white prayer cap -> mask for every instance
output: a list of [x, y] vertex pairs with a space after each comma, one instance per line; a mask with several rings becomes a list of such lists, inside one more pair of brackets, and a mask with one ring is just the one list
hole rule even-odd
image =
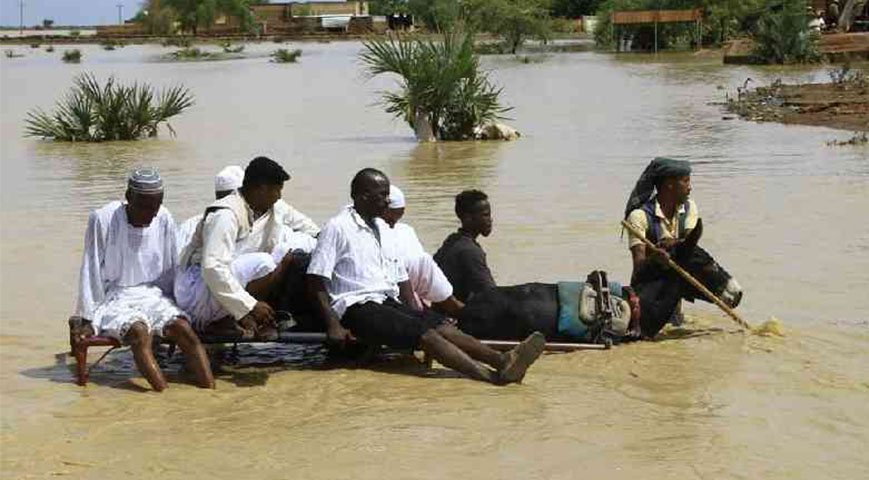
[[137, 167], [129, 173], [127, 180], [127, 186], [129, 190], [137, 193], [148, 194], [153, 194], [163, 192], [163, 183], [159, 173], [155, 167]]
[[232, 165], [224, 168], [215, 176], [215, 192], [235, 190], [241, 187], [244, 179], [244, 171], [240, 166]]
[[396, 186], [391, 184], [390, 187], [389, 199], [389, 203], [388, 208], [393, 209], [403, 208], [406, 206], [405, 201], [405, 197], [402, 191]]

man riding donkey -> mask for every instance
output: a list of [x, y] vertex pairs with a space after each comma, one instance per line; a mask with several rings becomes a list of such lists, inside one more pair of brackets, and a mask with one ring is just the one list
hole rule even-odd
[[521, 382], [527, 369], [543, 351], [545, 340], [542, 334], [534, 332], [515, 348], [507, 353], [496, 352], [447, 322], [444, 316], [431, 310], [418, 311], [408, 306], [412, 294], [407, 272], [399, 253], [394, 231], [381, 218], [387, 208], [390, 195], [390, 183], [385, 174], [375, 169], [367, 168], [358, 172], [351, 183], [352, 203], [327, 222], [320, 236], [307, 271], [311, 296], [326, 326], [329, 341], [338, 344], [357, 339], [370, 345], [407, 349], [420, 348], [440, 363], [473, 379], [499, 384]]
[[181, 253], [180, 265], [182, 269], [175, 279], [175, 296], [179, 306], [192, 315], [195, 327], [202, 333], [272, 340], [277, 337], [275, 309], [271, 305], [287, 292], [282, 291], [286, 278], [296, 272], [301, 279], [307, 259], [292, 251], [284, 241], [286, 228], [275, 205], [281, 197], [283, 185], [290, 177], [280, 165], [267, 157], [257, 157], [250, 162], [245, 171], [241, 188], [213, 203], [205, 209], [204, 215], [187, 247]]
[[192, 371], [201, 387], [214, 389], [214, 381], [204, 349], [189, 324], [186, 315], [172, 302], [172, 285], [176, 267], [177, 249], [175, 239], [175, 225], [170, 213], [162, 204], [164, 192], [163, 181], [155, 168], [141, 168], [132, 172], [128, 178], [125, 202], [114, 201], [92, 212], [89, 217], [79, 281], [79, 292], [75, 316], [71, 319], [73, 352], [77, 357], [87, 351], [83, 339], [97, 334], [113, 338], [130, 346], [138, 369], [156, 391], [166, 389], [166, 381], [154, 357], [152, 350], [152, 336], [160, 336], [177, 344], [184, 353], [188, 368]]

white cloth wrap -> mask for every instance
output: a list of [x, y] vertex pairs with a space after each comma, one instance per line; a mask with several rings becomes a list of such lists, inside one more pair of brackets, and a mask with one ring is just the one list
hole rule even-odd
[[404, 260], [413, 292], [423, 300], [435, 303], [444, 301], [452, 295], [453, 291], [452, 286], [442, 271], [433, 259], [431, 255], [424, 253], [424, 254]]
[[413, 228], [405, 223], [397, 223], [393, 229], [397, 241], [399, 253], [405, 265], [412, 289], [417, 298], [413, 307], [419, 310], [423, 309], [423, 301], [437, 303], [445, 300], [453, 294], [453, 288], [443, 272], [433, 259], [431, 255], [425, 252]]
[[[200, 265], [191, 265], [185, 268], [181, 268], [175, 277], [174, 289], [176, 300], [179, 306], [191, 315], [194, 328], [200, 330], [206, 328], [209, 324], [230, 314], [211, 293], [202, 276]], [[232, 274], [243, 287], [250, 282], [261, 278], [272, 272], [276, 267], [276, 263], [271, 254], [259, 252], [243, 254], [235, 258], [231, 264]]]
[[164, 295], [162, 290], [158, 287], [153, 285], [141, 285], [117, 289], [109, 293], [105, 299], [95, 310], [93, 316], [93, 324], [99, 327], [99, 335], [109, 336], [119, 340], [123, 340], [129, 329], [135, 322], [140, 321], [146, 325], [151, 335], [162, 336], [164, 327], [170, 322], [179, 317], [185, 318], [188, 316], [174, 304], [171, 299]]

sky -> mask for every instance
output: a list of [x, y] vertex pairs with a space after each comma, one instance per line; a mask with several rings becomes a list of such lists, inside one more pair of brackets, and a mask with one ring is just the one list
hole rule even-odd
[[[24, 23], [25, 27], [41, 24], [43, 19], [53, 19], [56, 25], [95, 25], [116, 24], [118, 20], [118, 3], [123, 5], [123, 19], [129, 19], [139, 10], [142, 0], [24, 0]], [[0, 0], [0, 26], [19, 26], [19, 0]]]

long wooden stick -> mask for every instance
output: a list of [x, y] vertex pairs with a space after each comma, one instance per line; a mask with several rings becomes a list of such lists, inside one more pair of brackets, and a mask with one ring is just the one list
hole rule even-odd
[[[721, 309], [740, 325], [745, 328], [751, 330], [751, 325], [734, 311], [707, 288], [693, 277], [690, 273], [686, 271], [671, 259], [667, 258], [668, 265], [687, 281], [704, 294], [707, 298]], [[658, 248], [648, 240], [642, 232], [640, 232], [632, 225], [625, 220], [620, 223], [634, 236], [642, 240], [647, 247]]]
[[[544, 351], [559, 352], [569, 352], [583, 350], [604, 350], [608, 349], [608, 345], [600, 344], [576, 343], [565, 343], [547, 342], [544, 347]], [[494, 349], [503, 351], [512, 349], [522, 343], [518, 341], [488, 340], [480, 340], [481, 343]]]
[[[319, 344], [327, 342], [327, 337], [325, 333], [317, 332], [280, 332], [277, 340], [269, 342], [264, 342], [260, 340], [241, 340], [237, 337], [225, 336], [213, 336], [201, 335], [201, 341], [206, 344], [221, 343], [284, 343], [307, 344]], [[565, 352], [581, 350], [604, 350], [608, 348], [606, 345], [600, 344], [574, 343], [546, 343], [545, 351], [561, 351]], [[519, 345], [520, 341], [486, 340], [479, 340], [484, 344], [496, 350], [508, 350]]]

